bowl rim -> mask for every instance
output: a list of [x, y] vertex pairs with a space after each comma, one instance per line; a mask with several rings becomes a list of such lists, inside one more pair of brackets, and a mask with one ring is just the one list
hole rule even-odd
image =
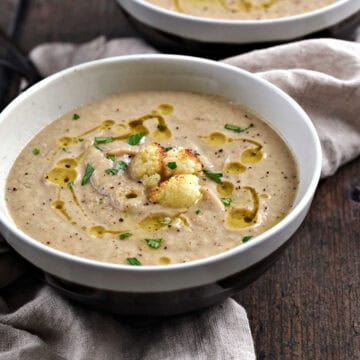
[[[41, 252], [51, 256], [58, 257], [64, 261], [74, 262], [80, 265], [95, 267], [103, 270], [148, 273], [162, 273], [201, 267], [203, 265], [210, 265], [234, 256], [238, 254], [255, 248], [276, 235], [284, 228], [290, 225], [301, 213], [311, 201], [320, 178], [322, 158], [321, 144], [315, 128], [309, 117], [296, 101], [279, 88], [268, 81], [250, 72], [225, 63], [190, 56], [157, 54], [148, 54], [144, 55], [132, 55], [112, 57], [88, 62], [62, 70], [42, 80], [25, 91], [12, 101], [0, 114], [0, 123], [6, 120], [7, 116], [20, 104], [38, 91], [65, 76], [70, 76], [78, 71], [91, 71], [92, 68], [109, 64], [118, 64], [137, 61], [167, 61], [203, 64], [209, 66], [213, 66], [238, 73], [260, 83], [287, 101], [302, 119], [310, 131], [315, 148], [314, 166], [315, 170], [311, 177], [310, 183], [300, 200], [279, 223], [257, 236], [250, 241], [239, 245], [224, 252], [218, 254], [184, 263], [178, 263], [166, 265], [152, 265], [132, 266], [125, 264], [109, 263], [90, 259], [70, 254], [45, 245], [28, 235], [17, 227], [14, 222], [9, 221], [0, 211], [0, 223], [12, 234], [21, 241]], [[0, 200], [4, 204], [10, 218], [12, 218], [8, 210], [4, 196]], [[7, 190], [5, 186], [1, 191]]]
[[200, 23], [203, 25], [241, 25], [245, 25], [252, 27], [266, 25], [275, 25], [287, 23], [295, 21], [303, 21], [305, 19], [323, 15], [329, 11], [333, 11], [354, 0], [338, 0], [333, 3], [326, 5], [326, 6], [303, 13], [284, 17], [270, 19], [248, 20], [239, 20], [217, 19], [195, 16], [170, 10], [151, 3], [146, 0], [129, 0], [136, 3], [140, 6], [142, 6], [153, 12], [157, 12], [163, 15], [196, 23]]

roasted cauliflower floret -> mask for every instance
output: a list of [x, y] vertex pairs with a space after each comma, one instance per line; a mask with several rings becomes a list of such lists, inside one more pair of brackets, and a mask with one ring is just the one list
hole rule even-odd
[[131, 176], [136, 179], [141, 179], [145, 176], [152, 176], [156, 174], [161, 174], [163, 169], [164, 148], [160, 145], [156, 143], [153, 143], [146, 146], [141, 147], [138, 153], [134, 157], [131, 163], [129, 168]]
[[185, 149], [181, 147], [177, 147], [172, 149], [165, 153], [164, 162], [164, 167], [165, 177], [169, 177], [174, 175], [183, 174], [196, 174], [202, 171], [202, 165], [198, 157], [189, 149]]
[[149, 199], [153, 202], [166, 206], [176, 208], [187, 208], [193, 206], [196, 202], [200, 200], [202, 196], [200, 189], [199, 180], [197, 176], [189, 174], [183, 175], [175, 175], [168, 180], [165, 181], [151, 191]]
[[144, 185], [147, 187], [152, 188], [157, 186], [161, 180], [161, 178], [160, 174], [156, 173], [157, 174], [149, 175], [145, 175], [142, 180]]

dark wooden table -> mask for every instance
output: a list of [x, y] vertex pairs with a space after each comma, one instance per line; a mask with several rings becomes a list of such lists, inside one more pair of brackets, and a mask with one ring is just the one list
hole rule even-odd
[[[315, 197], [310, 213], [301, 228], [293, 237], [290, 245], [278, 261], [262, 276], [244, 290], [238, 293], [235, 298], [247, 309], [259, 359], [324, 359], [329, 360], [360, 359], [360, 158], [338, 170], [336, 175], [321, 182]], [[137, 36], [113, 0], [0, 0], [0, 27], [10, 33], [18, 42], [21, 48], [28, 51], [38, 44], [50, 41], [60, 41], [83, 42], [102, 34], [112, 37]]]

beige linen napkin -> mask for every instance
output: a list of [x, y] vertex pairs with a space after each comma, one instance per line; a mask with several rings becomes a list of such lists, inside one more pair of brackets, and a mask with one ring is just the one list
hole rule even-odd
[[[71, 302], [61, 297], [48, 286], [38, 283], [27, 276], [14, 280], [21, 269], [17, 266], [17, 274], [8, 269], [16, 263], [11, 254], [3, 250], [0, 255], [0, 359], [148, 359], [152, 360], [173, 359], [237, 359], [242, 360], [255, 359], [253, 343], [245, 310], [233, 300], [227, 300], [221, 305], [191, 314], [163, 319], [125, 319], [94, 311]], [[328, 39], [304, 41], [253, 52], [228, 59], [225, 62], [257, 73], [280, 87], [296, 99], [309, 114], [320, 136], [324, 153], [322, 177], [333, 174], [339, 166], [360, 155], [360, 44]], [[48, 44], [40, 46], [32, 51], [31, 58], [44, 76], [78, 63], [110, 56], [141, 53], [157, 52], [139, 39], [122, 39], [107, 41], [102, 37], [83, 45], [61, 44]], [[11, 284], [2, 290], [1, 286]]]

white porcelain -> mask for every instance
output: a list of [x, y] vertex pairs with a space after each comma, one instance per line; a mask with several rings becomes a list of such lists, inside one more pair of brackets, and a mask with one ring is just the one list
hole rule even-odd
[[[16, 98], [0, 115], [0, 132], [2, 140], [0, 144], [0, 229], [6, 239], [13, 248], [33, 264], [51, 274], [76, 283], [103, 289], [119, 291], [144, 292], [170, 291], [208, 284], [236, 273], [260, 261], [280, 247], [297, 229], [307, 213], [319, 179], [321, 166], [321, 151], [319, 139], [309, 118], [296, 102], [276, 87], [264, 80], [247, 72], [231, 66], [207, 60], [189, 57], [158, 55], [142, 55], [111, 58], [88, 63], [65, 70], [43, 80]], [[64, 113], [80, 105], [111, 94], [124, 92], [150, 90], [179, 90], [222, 95], [233, 101], [244, 104], [265, 119], [284, 137], [294, 153], [299, 165], [300, 173], [300, 184], [295, 207], [279, 224], [245, 244], [219, 255], [187, 263], [156, 267], [149, 266], [135, 267], [104, 263], [70, 255], [48, 247], [36, 241], [17, 228], [7, 210], [5, 196], [5, 182], [10, 169], [23, 147], [42, 129]]]
[[156, 29], [185, 38], [210, 43], [226, 43], [239, 44], [276, 41], [284, 41], [302, 37], [306, 35], [329, 27], [338, 23], [354, 14], [360, 10], [360, 0], [339, 0], [332, 4], [314, 11], [294, 16], [267, 20], [219, 20], [196, 17], [168, 10], [154, 5], [144, 0], [117, 0], [120, 5], [132, 16], [141, 22]]

